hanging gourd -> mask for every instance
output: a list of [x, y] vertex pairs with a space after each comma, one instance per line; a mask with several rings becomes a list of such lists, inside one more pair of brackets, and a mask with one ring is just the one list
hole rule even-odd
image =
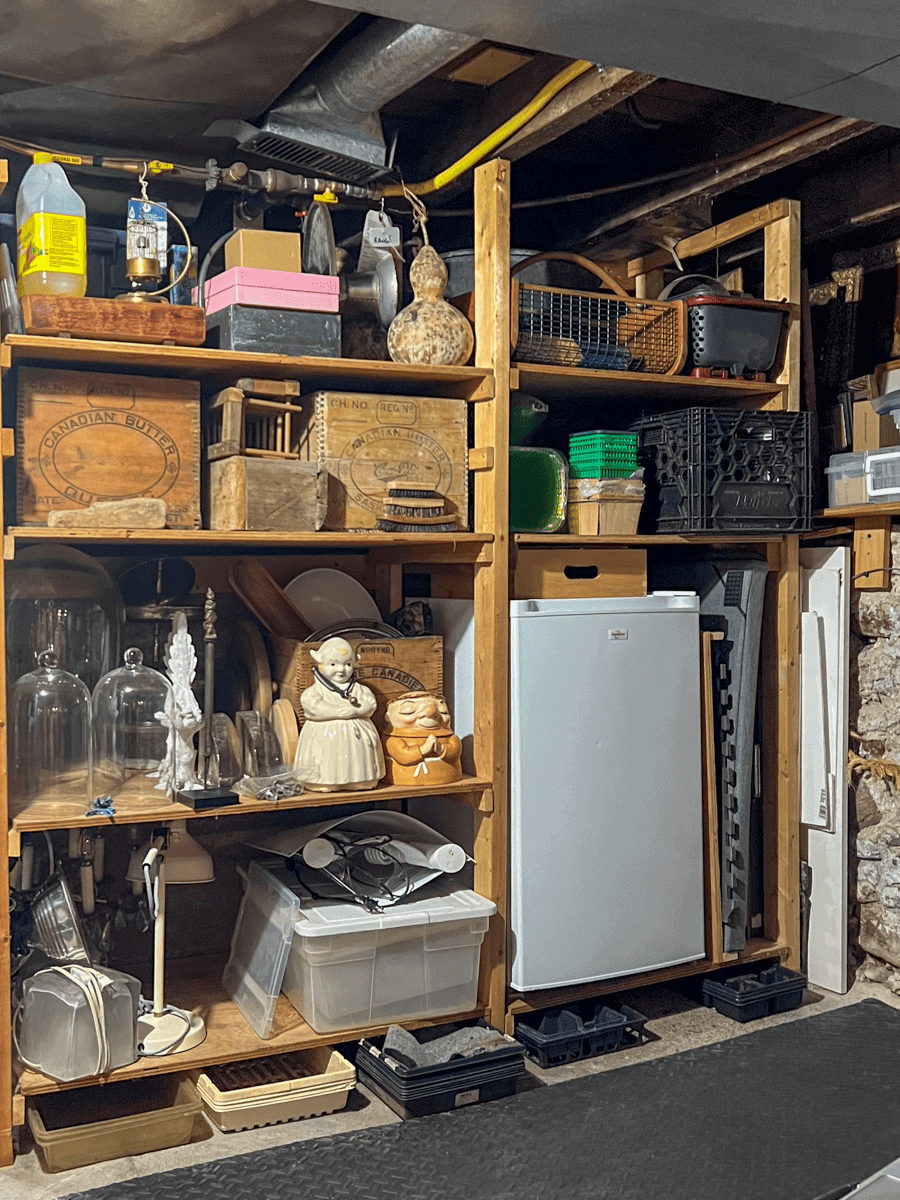
[[465, 364], [473, 353], [474, 337], [470, 323], [460, 311], [443, 299], [448, 279], [447, 269], [443, 261], [428, 241], [424, 205], [415, 197], [414, 213], [421, 227], [425, 243], [414, 259], [409, 271], [409, 280], [415, 299], [395, 317], [388, 330], [387, 339], [388, 353], [394, 362], [450, 366]]

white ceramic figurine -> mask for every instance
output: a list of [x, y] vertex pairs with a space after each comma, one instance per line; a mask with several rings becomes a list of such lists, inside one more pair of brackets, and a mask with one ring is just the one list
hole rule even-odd
[[295, 759], [295, 768], [302, 777], [308, 776], [307, 788], [320, 791], [363, 790], [375, 787], [386, 771], [380, 738], [371, 718], [376, 709], [376, 700], [371, 690], [355, 680], [356, 653], [344, 638], [334, 637], [324, 642], [318, 651], [312, 649], [314, 683], [302, 693], [301, 700], [305, 721], [300, 733]]

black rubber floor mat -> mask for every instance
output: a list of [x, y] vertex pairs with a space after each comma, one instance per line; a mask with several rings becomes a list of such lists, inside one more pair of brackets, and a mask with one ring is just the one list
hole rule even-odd
[[868, 1001], [734, 1038], [727, 1042], [529, 1092], [483, 1105], [396, 1125], [288, 1145], [77, 1193], [65, 1200], [377, 1200], [739, 1200], [808, 1200], [865, 1177], [900, 1154], [900, 1013], [877, 1000]]

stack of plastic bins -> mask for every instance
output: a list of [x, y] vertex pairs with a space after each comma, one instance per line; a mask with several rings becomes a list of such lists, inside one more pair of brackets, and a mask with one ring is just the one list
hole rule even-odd
[[580, 1004], [546, 1010], [540, 1013], [517, 1019], [515, 1037], [524, 1044], [526, 1055], [543, 1069], [562, 1065], [639, 1045], [646, 1037], [644, 1029], [647, 1018], [629, 1006], [621, 1003], [617, 1009], [604, 1002], [587, 1001]]
[[[360, 1081], [403, 1119], [426, 1116], [511, 1095], [515, 1091], [518, 1078], [524, 1073], [523, 1048], [517, 1041], [504, 1035], [505, 1046], [470, 1058], [458, 1057], [437, 1065], [407, 1067], [382, 1051], [383, 1038], [361, 1040], [356, 1058]], [[461, 1026], [452, 1024], [414, 1033], [420, 1040], [453, 1032]], [[489, 1028], [484, 1021], [477, 1021], [478, 1026]]]
[[237, 1131], [335, 1112], [345, 1107], [349, 1093], [355, 1086], [356, 1070], [335, 1048], [324, 1046], [316, 1048], [211, 1068], [196, 1074], [197, 1087], [207, 1116], [221, 1131]]

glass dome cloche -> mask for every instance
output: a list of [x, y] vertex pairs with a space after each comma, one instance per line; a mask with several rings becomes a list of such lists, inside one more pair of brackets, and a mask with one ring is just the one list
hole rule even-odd
[[168, 680], [159, 672], [143, 664], [143, 653], [133, 646], [124, 652], [124, 665], [102, 676], [94, 690], [92, 700], [93, 754], [94, 785], [98, 795], [133, 799], [160, 800], [160, 792], [172, 792], [163, 779], [170, 754], [168, 714], [172, 706], [172, 689]]
[[19, 552], [6, 568], [6, 620], [7, 676], [13, 680], [33, 669], [39, 652], [52, 646], [61, 668], [77, 675], [91, 691], [100, 679], [119, 659], [124, 610], [118, 586], [100, 563], [81, 551], [64, 545], [51, 544], [34, 546]]
[[45, 650], [39, 654], [36, 668], [20, 677], [10, 689], [9, 709], [10, 733], [9, 751], [11, 812], [14, 816], [35, 801], [47, 801], [78, 805], [80, 816], [93, 802], [91, 734], [91, 696], [85, 684], [74, 675], [60, 668], [55, 650]]

